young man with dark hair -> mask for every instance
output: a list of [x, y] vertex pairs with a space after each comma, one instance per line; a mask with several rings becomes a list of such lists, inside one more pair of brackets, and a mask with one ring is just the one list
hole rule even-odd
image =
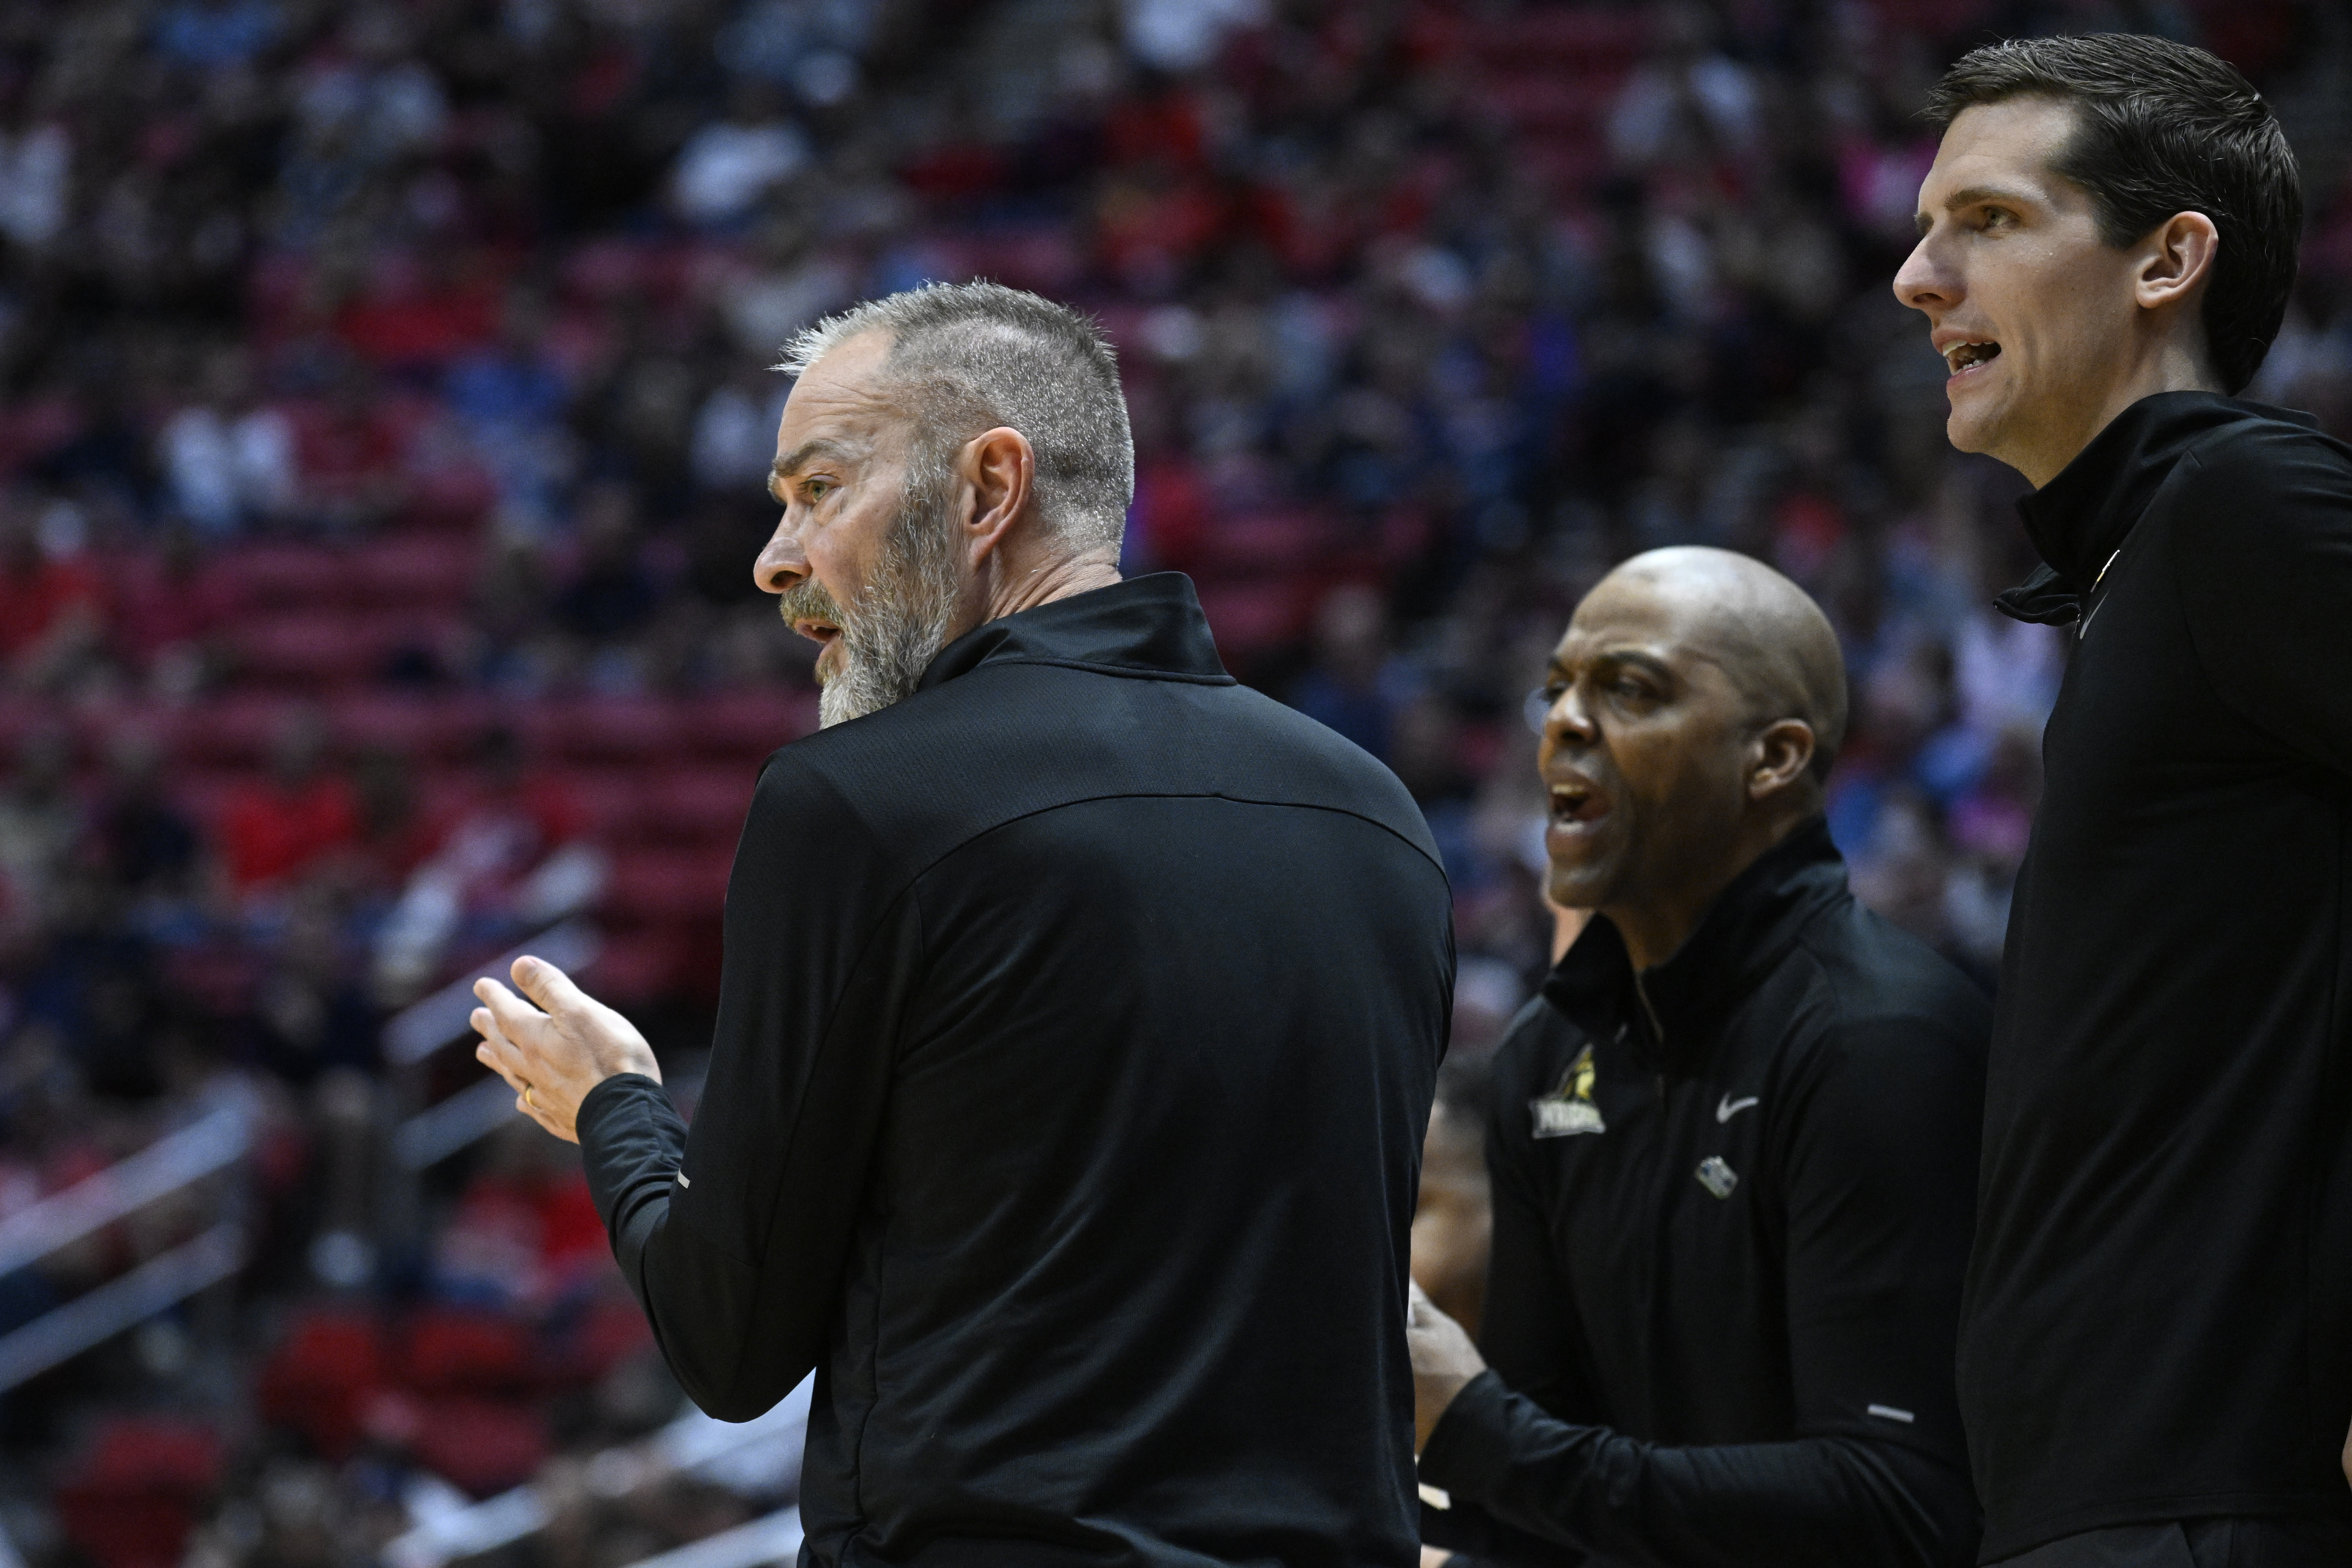
[[1801, 589], [1759, 561], [1717, 549], [1672, 549], [1634, 557], [1584, 598], [1552, 659], [1538, 762], [1552, 807], [1546, 837], [1553, 902], [1596, 913], [1497, 1050], [1486, 1145], [1492, 1186], [1492, 1257], [1477, 1343], [1418, 1291], [1410, 1327], [1423, 1483], [1448, 1495], [1424, 1516], [1424, 1536], [1488, 1563], [1728, 1568], [1958, 1568], [1971, 1561], [1978, 1530], [1950, 1367], [1970, 1227], [1990, 1003], [1952, 965], [1856, 903], [1822, 815], [1822, 784], [1844, 727], [1846, 692], [1835, 633]]
[[1937, 86], [1927, 110], [1944, 137], [1920, 195], [1920, 243], [1894, 282], [1950, 362], [1948, 433], [1956, 446], [2006, 461], [2036, 486], [2020, 510], [2046, 566], [2000, 602], [2019, 618], [2074, 626], [2074, 653], [2044, 741], [2048, 783], [2015, 894], [1989, 1079], [1983, 1184], [1958, 1364], [1974, 1470], [1987, 1510], [1986, 1561], [2042, 1568], [2352, 1563], [2352, 1499], [2338, 1458], [2352, 1408], [2352, 452], [2300, 414], [2237, 400], [2279, 326], [2291, 286], [2302, 211], [2294, 161], [2266, 104], [2231, 67], [2201, 51], [2157, 38], [2110, 36], [2007, 43], [1969, 54]]

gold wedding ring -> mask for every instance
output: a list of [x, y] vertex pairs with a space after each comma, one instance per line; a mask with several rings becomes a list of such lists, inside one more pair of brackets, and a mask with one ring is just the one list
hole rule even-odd
[[533, 1085], [527, 1084], [523, 1092], [523, 1098], [526, 1104], [535, 1112], [540, 1109], [532, 1096]]

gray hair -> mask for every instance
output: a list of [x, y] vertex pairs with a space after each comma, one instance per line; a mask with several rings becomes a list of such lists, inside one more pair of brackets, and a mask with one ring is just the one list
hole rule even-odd
[[882, 393], [919, 423], [916, 462], [940, 462], [961, 443], [999, 425], [1020, 431], [1035, 453], [1034, 495], [1040, 514], [1066, 546], [1080, 550], [1120, 545], [1134, 488], [1134, 448], [1113, 350], [1090, 319], [1063, 305], [990, 281], [930, 284], [861, 304], [801, 331], [785, 348], [779, 370], [797, 377], [845, 340], [874, 329], [892, 334]]

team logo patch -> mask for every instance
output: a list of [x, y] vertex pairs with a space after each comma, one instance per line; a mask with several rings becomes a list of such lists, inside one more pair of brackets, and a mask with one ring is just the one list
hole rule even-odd
[[1533, 1135], [1538, 1139], [1604, 1132], [1607, 1126], [1592, 1097], [1596, 1075], [1591, 1047], [1586, 1046], [1574, 1060], [1553, 1092], [1529, 1102], [1533, 1121]]

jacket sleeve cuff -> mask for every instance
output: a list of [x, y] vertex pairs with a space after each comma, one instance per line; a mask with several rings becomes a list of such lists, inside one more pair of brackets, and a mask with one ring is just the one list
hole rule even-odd
[[584, 1171], [595, 1207], [617, 1243], [632, 1195], [642, 1196], [648, 1186], [665, 1188], [679, 1170], [685, 1145], [685, 1126], [660, 1084], [641, 1073], [621, 1073], [600, 1082], [585, 1095], [575, 1115], [575, 1130], [583, 1152]]
[[1465, 1384], [1447, 1406], [1424, 1446], [1419, 1460], [1419, 1479], [1461, 1500], [1487, 1502], [1511, 1470], [1507, 1407], [1514, 1397], [1491, 1368]]

